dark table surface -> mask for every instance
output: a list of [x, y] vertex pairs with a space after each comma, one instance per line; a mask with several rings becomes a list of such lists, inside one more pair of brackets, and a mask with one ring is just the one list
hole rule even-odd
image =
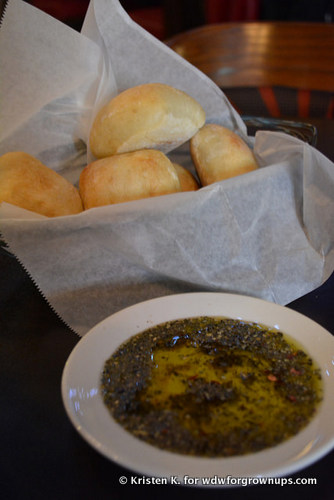
[[[0, 494], [2, 499], [72, 499], [81, 498], [110, 499], [129, 499], [139, 495], [163, 499], [171, 497], [178, 498], [275, 499], [281, 498], [326, 500], [333, 497], [334, 450], [311, 466], [291, 476], [291, 481], [313, 479], [317, 484], [308, 485], [304, 484], [257, 486], [218, 490], [165, 485], [131, 485], [131, 477], [137, 475], [108, 460], [95, 451], [80, 437], [66, 416], [61, 397], [60, 386], [62, 371], [70, 353], [80, 339], [57, 316], [43, 298], [28, 275], [15, 258], [4, 250], [0, 248], [0, 363], [1, 433]], [[295, 301], [287, 306], [313, 319], [334, 334], [334, 274], [320, 288]], [[333, 123], [318, 121], [319, 139], [318, 148], [333, 160], [334, 148], [331, 144]], [[123, 475], [129, 480], [126, 485], [120, 484], [119, 479]]]

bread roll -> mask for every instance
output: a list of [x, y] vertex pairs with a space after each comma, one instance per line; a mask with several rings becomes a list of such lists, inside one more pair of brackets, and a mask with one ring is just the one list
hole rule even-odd
[[190, 139], [205, 122], [205, 112], [197, 101], [182, 91], [165, 84], [155, 83], [141, 85], [125, 90], [114, 98], [99, 111], [92, 126], [90, 134], [90, 148], [96, 158], [101, 158], [120, 153], [129, 152], [141, 149], [157, 149], [166, 153]]
[[155, 150], [141, 150], [134, 152], [120, 154], [97, 160], [89, 164], [82, 172], [80, 176], [79, 188], [85, 209], [99, 206], [112, 204], [173, 193], [181, 191], [180, 183], [175, 169], [170, 161], [162, 152]]
[[83, 208], [80, 196], [78, 191], [73, 185], [60, 175], [46, 166], [34, 157], [24, 152], [10, 152], [0, 157], [0, 202], [4, 201], [9, 203], [34, 212], [51, 217], [74, 214], [81, 212]]
[[245, 142], [234, 132], [222, 126], [214, 124], [205, 124], [190, 141], [190, 152], [200, 180], [203, 186], [235, 176], [240, 175], [258, 168], [255, 158], [251, 150]]
[[183, 191], [193, 191], [198, 190], [200, 186], [196, 179], [189, 170], [188, 170], [184, 167], [176, 163], [173, 163], [173, 165], [176, 170], [180, 183], [182, 192]]

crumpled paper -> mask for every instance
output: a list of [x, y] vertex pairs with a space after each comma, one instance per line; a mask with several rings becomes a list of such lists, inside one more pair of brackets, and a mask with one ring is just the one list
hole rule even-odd
[[[1, 93], [6, 96], [1, 115], [1, 154], [14, 150], [25, 150], [76, 184], [82, 169], [93, 157], [87, 145], [91, 123], [100, 106], [121, 90], [144, 82], [164, 82], [186, 91], [200, 102], [206, 111], [207, 121], [223, 124], [236, 131], [252, 146], [261, 168], [256, 171], [202, 188], [196, 192], [180, 193], [89, 210], [77, 215], [50, 219], [4, 203], [0, 206], [0, 231], [8, 246], [25, 268], [57, 314], [81, 337], [100, 320], [122, 308], [143, 300], [174, 293], [201, 291], [231, 292], [258, 297], [284, 305], [319, 286], [330, 276], [334, 267], [334, 164], [315, 149], [295, 138], [276, 132], [258, 132], [255, 138], [247, 137], [244, 124], [219, 88], [204, 75], [132, 21], [116, 0], [91, 0], [81, 34], [76, 32], [24, 2], [13, 0], [9, 3], [0, 33], [0, 64], [4, 69]], [[187, 143], [168, 154], [171, 159], [193, 170]]]

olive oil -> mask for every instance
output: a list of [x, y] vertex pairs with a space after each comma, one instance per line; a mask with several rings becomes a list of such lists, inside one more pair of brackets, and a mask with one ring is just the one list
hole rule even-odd
[[322, 386], [320, 372], [309, 356], [280, 332], [255, 324], [230, 319], [201, 317], [169, 322], [150, 329], [135, 336], [122, 346], [106, 363], [102, 378], [102, 389], [105, 401], [114, 417], [127, 429], [138, 437], [158, 446], [172, 451], [194, 455], [213, 456], [233, 456], [257, 451], [278, 444], [299, 432], [312, 418], [321, 399]]

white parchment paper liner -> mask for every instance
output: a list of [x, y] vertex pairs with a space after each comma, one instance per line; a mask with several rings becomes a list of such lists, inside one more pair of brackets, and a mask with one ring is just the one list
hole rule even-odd
[[[93, 209], [74, 216], [49, 219], [4, 203], [0, 208], [0, 230], [10, 248], [30, 274], [49, 303], [70, 327], [80, 335], [84, 335], [98, 321], [124, 307], [143, 300], [172, 293], [209, 290], [242, 293], [285, 304], [316, 288], [330, 276], [334, 267], [334, 165], [313, 147], [282, 133], [262, 132], [256, 135], [254, 150], [261, 166], [258, 171], [212, 185], [192, 193], [183, 193]], [[86, 146], [92, 119], [102, 103], [121, 90], [137, 84], [152, 81], [165, 82], [186, 91], [201, 102], [210, 121], [227, 125], [245, 138], [245, 126], [221, 91], [205, 76], [131, 21], [116, 0], [91, 1], [81, 35], [21, 1], [11, 0], [0, 32], [1, 64], [5, 70], [0, 92], [7, 96], [1, 114], [1, 154], [11, 150], [23, 150], [37, 157], [76, 184], [82, 168], [92, 157]], [[172, 159], [192, 169], [188, 144], [169, 154]]]

